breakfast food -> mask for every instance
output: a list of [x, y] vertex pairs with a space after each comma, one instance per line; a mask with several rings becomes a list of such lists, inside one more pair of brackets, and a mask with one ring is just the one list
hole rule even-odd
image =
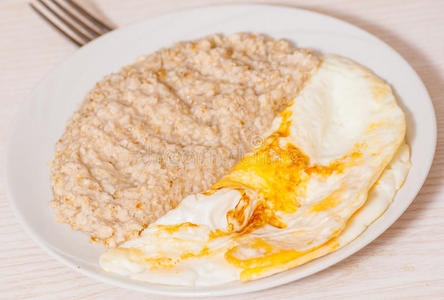
[[308, 51], [294, 48], [289, 42], [252, 34], [239, 33], [228, 36], [212, 35], [196, 41], [182, 42], [168, 49], [163, 49], [140, 59], [134, 64], [123, 68], [120, 72], [107, 76], [92, 89], [69, 122], [63, 135], [57, 143], [55, 156], [51, 163], [51, 180], [54, 199], [51, 203], [58, 221], [70, 224], [72, 228], [88, 233], [92, 240], [104, 242], [106, 246], [112, 247], [137, 236], [149, 224], [176, 206], [184, 197], [207, 189], [230, 170], [251, 148], [261, 143], [260, 135], [268, 128], [276, 115], [301, 88], [320, 61]]
[[233, 169], [206, 191], [188, 196], [175, 208], [146, 228], [139, 237], [107, 251], [99, 259], [104, 270], [140, 280], [157, 283], [192, 286], [210, 286], [238, 280], [247, 281], [270, 275], [302, 264], [340, 248], [353, 240], [370, 224], [383, 213], [404, 181], [409, 169], [409, 147], [404, 143], [405, 119], [390, 87], [368, 70], [349, 60], [338, 56], [328, 55], [321, 58], [321, 64], [304, 87], [272, 123], [271, 128], [263, 134], [263, 142], [240, 161]]
[[88, 233], [93, 241], [103, 242], [109, 249], [100, 256], [100, 265], [104, 270], [146, 282], [190, 286], [210, 286], [236, 281], [249, 281], [287, 270], [329, 253], [351, 242], [387, 209], [407, 175], [410, 166], [409, 148], [405, 142], [405, 118], [390, 87], [368, 70], [346, 58], [333, 55], [315, 56], [308, 50], [294, 48], [289, 42], [253, 34], [239, 33], [228, 36], [213, 35], [194, 41], [183, 42], [141, 58], [134, 64], [106, 77], [92, 89], [69, 122], [63, 135], [57, 143], [55, 156], [51, 163], [51, 180], [54, 199], [51, 203], [58, 221], [70, 224], [73, 228]]

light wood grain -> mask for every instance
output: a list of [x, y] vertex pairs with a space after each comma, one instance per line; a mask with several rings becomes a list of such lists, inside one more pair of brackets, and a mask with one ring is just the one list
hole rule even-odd
[[[266, 2], [306, 8], [340, 18], [359, 26], [381, 38], [400, 53], [416, 70], [426, 85], [433, 100], [437, 114], [439, 131], [436, 157], [430, 174], [419, 195], [404, 215], [386, 232], [369, 246], [346, 260], [324, 271], [299, 281], [261, 292], [230, 298], [237, 299], [314, 299], [322, 298], [335, 299], [444, 299], [444, 291], [444, 83], [444, 1], [389, 0], [357, 1], [348, 0], [332, 1], [325, 0], [299, 1], [282, 0]], [[79, 274], [55, 260], [38, 247], [22, 229], [10, 208], [2, 188], [0, 188], [0, 299], [122, 299], [166, 299], [162, 297], [146, 295], [107, 285]], [[28, 8], [26, 0], [1, 0], [0, 8], [0, 152], [5, 146], [5, 141], [10, 129], [10, 123], [17, 109], [40, 79], [55, 65], [74, 52], [76, 48], [52, 30]], [[133, 0], [98, 0], [89, 6], [98, 13], [103, 14], [119, 26], [141, 19], [179, 9], [219, 3], [231, 3], [231, 1], [191, 0], [184, 1], [176, 0], [155, 1]], [[5, 179], [1, 177], [1, 185]]]

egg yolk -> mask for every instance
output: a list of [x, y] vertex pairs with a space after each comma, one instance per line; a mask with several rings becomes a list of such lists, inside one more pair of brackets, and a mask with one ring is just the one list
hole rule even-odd
[[[250, 280], [265, 272], [271, 268], [291, 262], [312, 260], [319, 251], [333, 251], [337, 245], [333, 234], [329, 241], [324, 244], [306, 251], [300, 251], [284, 249], [271, 245], [260, 239], [256, 239], [248, 245], [243, 244], [248, 234], [266, 225], [270, 225], [280, 229], [288, 226], [278, 218], [276, 212], [291, 213], [296, 212], [300, 206], [300, 199], [305, 195], [308, 181], [313, 174], [320, 176], [329, 176], [335, 172], [339, 173], [356, 162], [361, 156], [359, 148], [347, 155], [332, 162], [328, 166], [318, 165], [311, 165], [309, 157], [289, 141], [292, 111], [284, 110], [281, 114], [282, 120], [278, 129], [265, 139], [261, 146], [257, 148], [255, 152], [246, 156], [225, 176], [203, 194], [209, 195], [220, 189], [227, 188], [238, 190], [242, 196], [235, 208], [227, 212], [226, 216], [228, 226], [227, 231], [219, 230], [211, 231], [209, 240], [232, 234], [230, 238], [234, 242], [243, 240], [242, 245], [238, 244], [225, 251], [225, 259], [230, 263], [242, 269], [241, 280]], [[332, 193], [324, 199], [312, 206], [309, 211], [316, 212], [327, 210], [340, 204], [342, 200], [341, 189]], [[260, 252], [260, 256], [245, 259], [239, 258], [236, 254], [240, 247], [250, 247]], [[199, 226], [191, 223], [183, 223], [175, 225], [158, 226], [170, 233], [180, 230], [184, 226]], [[206, 250], [196, 254], [186, 253], [179, 259], [209, 255], [211, 251]], [[246, 211], [253, 203], [250, 197], [258, 197], [253, 212], [247, 217]], [[165, 266], [177, 263], [168, 261]]]

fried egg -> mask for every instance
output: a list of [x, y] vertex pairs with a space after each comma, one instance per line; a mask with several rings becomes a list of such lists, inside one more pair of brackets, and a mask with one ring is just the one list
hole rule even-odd
[[264, 136], [262, 144], [242, 159], [237, 166], [207, 191], [186, 197], [177, 208], [171, 211], [144, 230], [139, 238], [127, 242], [117, 248], [107, 250], [100, 258], [100, 264], [104, 270], [147, 282], [189, 286], [211, 286], [239, 280], [247, 281], [263, 277], [292, 268], [329, 253], [351, 242], [370, 224], [383, 213], [404, 181], [409, 169], [409, 149], [404, 140], [406, 124], [403, 111], [398, 105], [390, 87], [368, 70], [344, 57], [325, 55], [319, 67], [299, 94], [274, 121], [272, 127]]

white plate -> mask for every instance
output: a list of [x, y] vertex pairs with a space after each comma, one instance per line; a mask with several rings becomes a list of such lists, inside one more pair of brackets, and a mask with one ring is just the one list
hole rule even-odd
[[[351, 255], [372, 241], [390, 226], [405, 210], [416, 196], [426, 177], [433, 159], [436, 140], [436, 124], [434, 111], [426, 89], [417, 75], [403, 58], [380, 40], [356, 27], [331, 17], [299, 9], [257, 5], [231, 5], [188, 10], [156, 17], [112, 32], [88, 44], [49, 73], [32, 94], [30, 100], [18, 115], [14, 133], [11, 137], [6, 159], [6, 170], [9, 197], [20, 219], [36, 241], [57, 258], [76, 270], [100, 280], [123, 287], [151, 293], [186, 296], [225, 295], [255, 291], [287, 283], [324, 269]], [[133, 63], [137, 56], [149, 53], [180, 40], [193, 39], [217, 32], [228, 34], [239, 31], [248, 31], [267, 34], [275, 38], [285, 38], [294, 42], [297, 46], [313, 48], [323, 53], [336, 53], [350, 58], [369, 68], [392, 85], [397, 93], [407, 116], [407, 138], [412, 150], [412, 168], [404, 185], [387, 211], [358, 238], [345, 247], [333, 253], [296, 268], [262, 279], [246, 283], [237, 282], [222, 286], [197, 289], [149, 284], [133, 281], [106, 273], [98, 265], [98, 256], [105, 248], [90, 243], [86, 235], [72, 230], [68, 225], [55, 223], [48, 201], [52, 198], [47, 163], [52, 157], [55, 143], [62, 133], [66, 122], [89, 89], [107, 73], [118, 71], [123, 65]]]

